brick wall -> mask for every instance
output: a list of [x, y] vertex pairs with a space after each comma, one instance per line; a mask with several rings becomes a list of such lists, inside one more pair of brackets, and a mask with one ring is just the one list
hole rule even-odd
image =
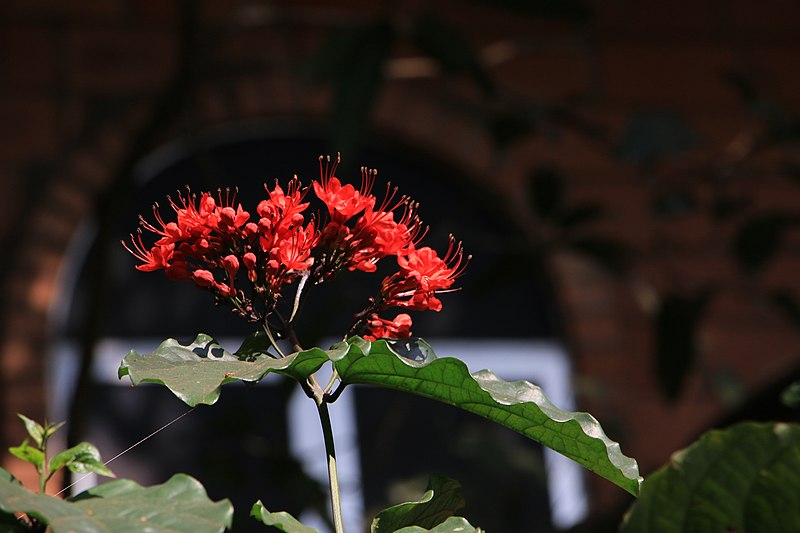
[[[800, 6], [787, 2], [594, 2], [595, 16], [587, 23], [526, 19], [465, 2], [448, 0], [435, 7], [468, 34], [476, 48], [486, 50], [499, 43], [514, 43], [514, 51], [491, 68], [506, 95], [524, 102], [569, 104], [605, 131], [604, 142], [565, 129], [555, 137], [531, 135], [503, 152], [496, 149], [482, 126], [463, 110], [482, 105], [481, 97], [464, 80], [390, 79], [375, 107], [371, 126], [452, 163], [474, 179], [490, 184], [509, 197], [509, 209], [522, 221], [533, 219], [519, 199], [525, 176], [533, 165], [554, 163], [568, 179], [571, 198], [602, 203], [608, 214], [594, 229], [624, 241], [634, 252], [634, 274], [625, 280], [612, 277], [587, 260], [567, 251], [553, 256], [551, 263], [565, 317], [568, 343], [575, 360], [583, 406], [597, 416], [645, 472], [657, 466], [726, 409], [709, 384], [709, 371], [725, 367], [750, 392], [796, 363], [797, 331], [744, 284], [725, 247], [736, 224], [714, 230], [703, 217], [686, 217], [667, 223], [654, 219], [648, 208], [656, 184], [681, 175], [690, 181], [712, 166], [729, 164], [740, 142], [760, 127], [719, 75], [724, 69], [737, 68], [756, 74], [765, 92], [800, 113], [800, 43], [795, 39], [800, 21]], [[120, 170], [163, 95], [171, 88], [181, 62], [181, 3], [142, 0], [75, 1], [9, 0], [0, 4], [0, 132], [0, 236], [4, 249], [0, 383], [2, 447], [22, 439], [15, 412], [44, 417], [43, 355], [48, 341], [47, 312], [56, 292], [59, 265], [70, 236]], [[295, 76], [295, 66], [320, 44], [326, 24], [374, 16], [372, 4], [229, 2], [199, 1], [195, 82], [173, 118], [148, 140], [150, 148], [179, 137], [187, 130], [248, 118], [323, 119], [329, 103], [328, 90], [308, 86]], [[677, 404], [664, 403], [651, 372], [652, 331], [646, 296], [669, 289], [691, 292], [710, 280], [730, 281], [702, 326], [702, 372], [694, 372]], [[699, 139], [692, 149], [652, 169], [619, 162], [613, 155], [632, 111], [665, 108], [679, 113]], [[736, 171], [764, 178], [745, 192], [761, 207], [797, 208], [800, 192], [779, 175], [786, 154], [763, 151]], [[781, 286], [797, 291], [797, 256], [791, 247], [752, 284], [762, 289]], [[619, 499], [618, 491], [594, 479], [597, 508]], [[699, 198], [708, 197], [708, 186], [697, 185]], [[3, 464], [18, 473], [17, 463]]]

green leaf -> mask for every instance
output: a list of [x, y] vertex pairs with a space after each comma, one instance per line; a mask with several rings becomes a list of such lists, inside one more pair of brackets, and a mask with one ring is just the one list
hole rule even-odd
[[800, 408], [800, 381], [795, 381], [782, 391], [781, 396], [781, 402], [786, 406], [791, 408], [796, 409]]
[[640, 497], [631, 507], [620, 529], [621, 533], [654, 532], [664, 533], [698, 531], [775, 532], [800, 531], [800, 425], [779, 423], [743, 423], [726, 429], [708, 432], [688, 448], [674, 455], [670, 462], [645, 480]]
[[111, 533], [147, 531], [166, 531], [178, 533], [218, 533], [231, 526], [233, 508], [227, 500], [212, 502], [199, 482], [186, 475], [178, 474], [163, 484], [148, 488], [144, 488], [129, 480], [114, 481], [83, 492], [70, 501], [43, 494], [36, 494], [26, 489], [5, 470], [0, 469], [0, 511], [7, 513], [25, 513], [48, 525], [51, 533]]
[[30, 445], [27, 439], [25, 439], [20, 446], [9, 448], [9, 452], [14, 456], [24, 461], [33, 465], [38, 469], [43, 465], [45, 458], [44, 453], [40, 450], [31, 446]]
[[464, 506], [464, 501], [460, 493], [460, 485], [458, 481], [441, 476], [432, 476], [429, 481], [428, 487], [421, 500], [396, 505], [378, 513], [372, 522], [370, 533], [392, 533], [408, 526], [418, 526], [424, 528], [431, 528], [441, 523]]
[[166, 386], [178, 397], [190, 406], [215, 403], [219, 396], [221, 385], [235, 380], [258, 381], [271, 372], [277, 372], [301, 380], [315, 372], [329, 359], [327, 354], [318, 348], [292, 354], [284, 358], [276, 359], [255, 350], [256, 341], [251, 338], [245, 341], [237, 356], [226, 351], [209, 335], [199, 334], [192, 343], [182, 344], [174, 339], [165, 340], [153, 353], [140, 354], [134, 350], [124, 357], [119, 370], [119, 378], [128, 375], [134, 385], [144, 382], [160, 383]]
[[587, 413], [574, 413], [559, 409], [548, 400], [540, 388], [526, 381], [506, 382], [487, 370], [470, 374], [465, 364], [456, 358], [436, 358], [433, 353], [413, 349], [413, 340], [403, 339], [406, 356], [402, 356], [385, 340], [378, 340], [368, 346], [352, 344], [347, 354], [336, 361], [335, 366], [343, 383], [376, 385], [416, 394], [452, 405], [482, 416], [520, 433], [570, 458], [636, 496], [641, 480], [636, 461], [622, 454], [617, 443], [608, 439], [597, 420]]
[[274, 527], [286, 533], [319, 533], [318, 530], [304, 525], [287, 512], [271, 512], [266, 509], [260, 500], [252, 506], [251, 515], [266, 525]]
[[461, 517], [451, 517], [431, 529], [427, 529], [417, 526], [409, 526], [396, 531], [395, 533], [484, 533], [481, 529], [473, 526], [465, 519]]
[[17, 415], [23, 422], [28, 433], [31, 437], [38, 448], [43, 448], [45, 433], [45, 429], [39, 424], [33, 420], [19, 413]]
[[50, 460], [50, 470], [53, 472], [65, 466], [71, 471], [77, 473], [93, 473], [109, 477], [116, 477], [105, 465], [102, 461], [100, 454], [96, 447], [86, 441], [79, 444], [57, 454]]
[[783, 235], [790, 224], [794, 222], [792, 217], [783, 213], [768, 213], [749, 220], [743, 224], [736, 236], [733, 245], [733, 254], [741, 268], [748, 274], [754, 274], [763, 268], [766, 264], [777, 252], [781, 244]]

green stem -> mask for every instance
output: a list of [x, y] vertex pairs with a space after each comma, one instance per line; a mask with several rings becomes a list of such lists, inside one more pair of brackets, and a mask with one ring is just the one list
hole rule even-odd
[[322, 396], [314, 396], [316, 401], [324, 436], [324, 441], [327, 455], [329, 480], [334, 527], [336, 533], [344, 533], [339, 487], [332, 427], [328, 410], [328, 405], [324, 400]]
[[42, 464], [38, 467], [39, 479], [39, 491], [42, 495], [46, 493], [46, 488], [47, 482], [49, 478], [48, 472], [47, 441], [47, 436], [43, 437], [42, 449], [43, 457]]

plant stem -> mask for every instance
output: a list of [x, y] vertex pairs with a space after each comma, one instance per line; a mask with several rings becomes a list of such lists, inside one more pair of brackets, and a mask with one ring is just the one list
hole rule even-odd
[[327, 404], [322, 396], [315, 396], [323, 432], [328, 464], [328, 470], [333, 520], [336, 533], [344, 533], [339, 487], [335, 453], [333, 433]]

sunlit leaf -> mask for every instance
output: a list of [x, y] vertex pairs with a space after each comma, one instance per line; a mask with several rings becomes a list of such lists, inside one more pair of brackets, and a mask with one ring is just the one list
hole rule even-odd
[[166, 385], [173, 393], [190, 406], [215, 403], [219, 396], [221, 385], [236, 380], [257, 382], [270, 372], [285, 374], [301, 380], [320, 368], [329, 358], [325, 352], [317, 348], [276, 359], [252, 349], [252, 339], [240, 357], [226, 351], [209, 335], [199, 334], [193, 342], [183, 344], [174, 339], [165, 340], [153, 353], [141, 354], [133, 350], [123, 358], [119, 371], [119, 378], [128, 375], [135, 386], [144, 381]]
[[77, 473], [92, 473], [109, 477], [116, 477], [113, 473], [102, 461], [100, 454], [95, 446], [87, 442], [82, 443], [61, 452], [52, 457], [50, 464], [50, 470], [53, 471], [66, 466], [70, 471]]
[[370, 533], [392, 533], [408, 526], [418, 526], [422, 528], [431, 528], [443, 522], [464, 506], [464, 501], [460, 493], [461, 484], [454, 480], [440, 476], [432, 476], [429, 482], [427, 490], [420, 500], [396, 505], [378, 513], [372, 522]]
[[690, 447], [674, 455], [668, 464], [647, 478], [642, 486], [640, 498], [633, 504], [620, 529], [621, 533], [655, 532], [664, 533], [681, 533], [693, 531], [710, 531], [748, 533], [800, 531], [800, 426], [793, 424], [743, 423], [727, 429], [708, 432]]
[[145, 488], [129, 480], [118, 480], [88, 490], [69, 500], [63, 500], [52, 496], [30, 492], [4, 470], [0, 469], [0, 511], [7, 513], [25, 513], [48, 525], [51, 533], [109, 533], [151, 531], [168, 531], [178, 533], [218, 533], [231, 526], [233, 508], [227, 500], [216, 502], [210, 500], [201, 484], [189, 476], [178, 474], [163, 484]]
[[44, 454], [41, 450], [30, 445], [27, 439], [25, 439], [20, 446], [9, 448], [9, 452], [14, 456], [24, 461], [33, 465], [38, 469], [43, 465], [45, 458]]
[[558, 408], [549, 401], [540, 388], [526, 381], [505, 382], [487, 369], [470, 374], [465, 364], [456, 358], [437, 358], [426, 348], [417, 351], [406, 350], [415, 357], [411, 358], [399, 355], [384, 339], [373, 342], [367, 349], [353, 345], [347, 354], [334, 362], [338, 373], [345, 384], [370, 384], [412, 393], [443, 402], [482, 416], [520, 433], [568, 457], [633, 494], [637, 494], [641, 479], [636, 461], [622, 454], [617, 443], [608, 439], [597, 420], [587, 413], [568, 412]]
[[430, 529], [426, 529], [418, 526], [409, 526], [396, 531], [395, 533], [483, 533], [482, 529], [472, 526], [465, 518], [459, 517], [451, 517]]
[[317, 529], [306, 526], [301, 523], [289, 513], [283, 511], [279, 512], [271, 512], [266, 509], [260, 500], [252, 506], [251, 515], [257, 520], [269, 526], [272, 526], [286, 533], [320, 533]]
[[42, 448], [45, 434], [45, 429], [40, 424], [29, 418], [19, 413], [16, 415], [22, 420], [29, 435], [30, 435], [37, 447]]

